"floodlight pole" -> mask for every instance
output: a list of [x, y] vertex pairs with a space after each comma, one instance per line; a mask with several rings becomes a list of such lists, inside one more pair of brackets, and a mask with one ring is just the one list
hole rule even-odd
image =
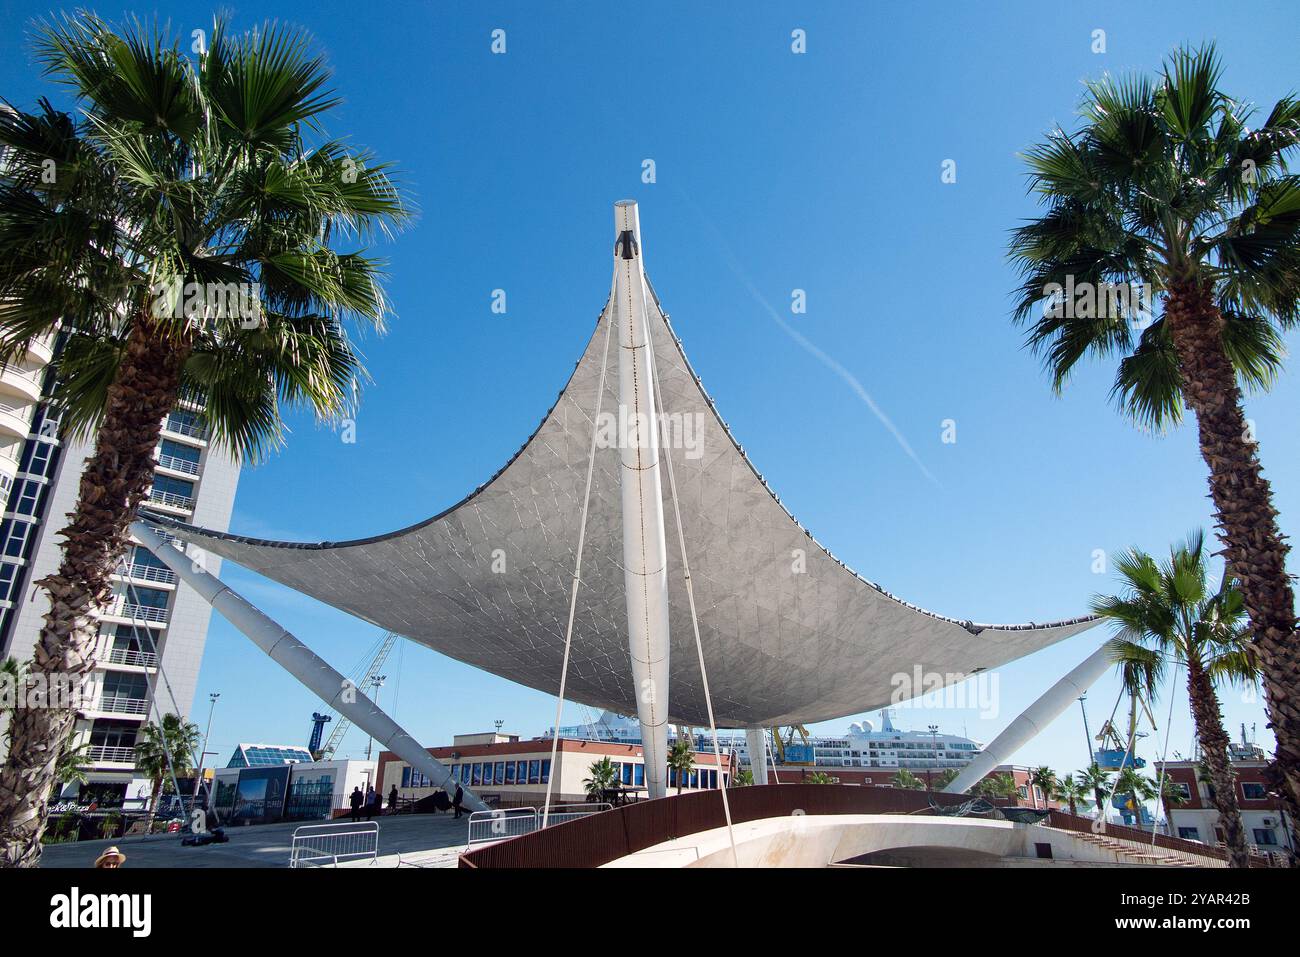
[[626, 601], [630, 655], [642, 740], [647, 791], [651, 799], [663, 797], [667, 794], [667, 742], [669, 695], [669, 627], [665, 528], [659, 457], [659, 433], [648, 339], [646, 292], [637, 206], [634, 201], [621, 201], [615, 204], [615, 222], [613, 315], [619, 342], [619, 381], [618, 440], [621, 456], [622, 519]]
[[1068, 673], [1016, 718], [943, 790], [947, 793], [965, 793], [996, 767], [1010, 759], [1018, 749], [1038, 734], [1060, 715], [1112, 665], [1108, 643], [1104, 643], [1086, 659]]
[[[346, 717], [413, 768], [423, 772], [434, 784], [452, 794], [456, 786], [450, 770], [434, 758], [360, 690], [290, 633], [176, 547], [171, 546], [145, 521], [135, 521], [130, 532], [182, 580], [274, 660], [335, 710]], [[472, 810], [487, 810], [485, 803], [467, 788], [463, 792], [463, 804]]]

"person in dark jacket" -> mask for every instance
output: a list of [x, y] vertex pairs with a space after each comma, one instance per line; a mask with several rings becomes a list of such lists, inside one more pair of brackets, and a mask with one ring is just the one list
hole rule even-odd
[[388, 806], [390, 814], [396, 814], [399, 795], [397, 786], [394, 784], [390, 790], [388, 797]]
[[462, 805], [464, 793], [461, 785], [457, 782], [452, 803], [455, 818], [462, 817]]
[[355, 822], [360, 820], [360, 810], [364, 800], [364, 796], [358, 785], [350, 795], [349, 801], [351, 809], [350, 819]]
[[364, 811], [366, 820], [370, 821], [374, 813], [377, 802], [377, 795], [373, 785], [368, 785], [365, 797], [365, 807]]

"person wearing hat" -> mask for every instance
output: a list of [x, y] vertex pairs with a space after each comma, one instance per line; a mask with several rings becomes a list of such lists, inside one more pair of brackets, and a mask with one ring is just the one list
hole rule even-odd
[[126, 855], [119, 850], [116, 846], [110, 846], [95, 860], [94, 865], [95, 869], [115, 869], [120, 868], [126, 859]]

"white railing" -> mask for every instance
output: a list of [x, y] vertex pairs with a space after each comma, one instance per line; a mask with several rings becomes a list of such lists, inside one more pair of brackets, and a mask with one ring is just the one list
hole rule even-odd
[[372, 864], [377, 860], [377, 852], [379, 827], [377, 822], [345, 822], [299, 826], [293, 833], [289, 868], [336, 866], [343, 860], [359, 861], [369, 859]]
[[91, 710], [95, 711], [137, 715], [148, 713], [148, 704], [147, 699], [135, 698], [115, 695], [113, 696], [102, 696], [96, 701]]
[[540, 829], [544, 819], [548, 827], [611, 809], [609, 803], [553, 804], [547, 814], [534, 807], [495, 809], [471, 812], [468, 824], [467, 846], [493, 842], [528, 834]]
[[109, 663], [141, 667], [156, 667], [158, 660], [157, 654], [126, 649], [112, 649], [105, 658]]
[[199, 465], [195, 462], [175, 456], [167, 454], [160, 454], [158, 458], [158, 466], [191, 475], [199, 475]]
[[155, 566], [136, 563], [128, 563], [124, 562], [118, 566], [116, 573], [120, 576], [146, 581], [167, 584], [176, 583], [176, 574], [168, 568], [160, 568]]
[[195, 498], [174, 493], [151, 489], [148, 496], [150, 500], [156, 503], [188, 510], [192, 510]]
[[89, 759], [94, 762], [135, 763], [135, 749], [128, 747], [103, 746], [91, 746], [88, 750]]
[[174, 433], [188, 436], [199, 439], [206, 439], [205, 430], [199, 425], [188, 423], [170, 416], [169, 416], [165, 423], [165, 428]]
[[158, 622], [166, 625], [167, 619], [167, 609], [150, 606], [129, 603], [119, 600], [112, 605], [106, 610], [106, 614], [130, 619], [136, 621]]

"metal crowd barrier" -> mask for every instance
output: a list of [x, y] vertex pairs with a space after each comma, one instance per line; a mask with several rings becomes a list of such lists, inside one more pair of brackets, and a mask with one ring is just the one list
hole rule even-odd
[[467, 847], [499, 841], [531, 833], [540, 829], [544, 818], [548, 828], [556, 825], [611, 809], [610, 803], [553, 804], [547, 814], [534, 807], [522, 807], [471, 812], [468, 824]]
[[377, 860], [379, 824], [373, 821], [304, 825], [297, 827], [293, 834], [289, 868], [303, 867], [338, 866], [340, 861]]

